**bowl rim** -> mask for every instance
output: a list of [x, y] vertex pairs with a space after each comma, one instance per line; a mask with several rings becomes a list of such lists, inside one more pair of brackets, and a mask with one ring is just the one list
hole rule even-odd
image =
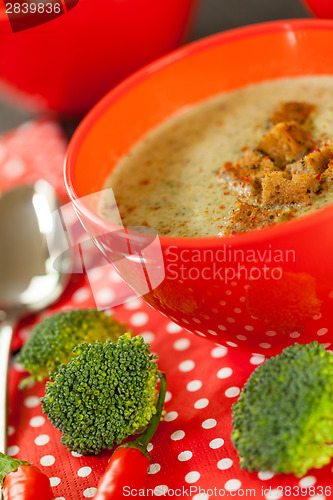
[[[66, 188], [74, 207], [88, 219], [99, 227], [106, 233], [114, 231], [120, 227], [105, 220], [87, 206], [80, 198], [75, 186], [75, 167], [81, 146], [90, 130], [110, 106], [139, 83], [149, 78], [151, 74], [156, 73], [178, 61], [218, 45], [230, 43], [249, 37], [258, 36], [279, 32], [293, 32], [301, 30], [326, 30], [333, 31], [333, 20], [309, 18], [311, 19], [290, 19], [260, 23], [232, 29], [208, 36], [183, 46], [161, 57], [137, 71], [114, 87], [88, 112], [75, 131], [69, 143], [66, 154], [64, 166], [64, 177]], [[283, 236], [287, 237], [296, 231], [305, 230], [309, 231], [320, 222], [322, 224], [333, 220], [333, 203], [303, 217], [270, 227], [227, 236], [193, 237], [177, 237], [158, 235], [162, 247], [174, 246], [188, 248], [217, 248], [228, 245], [246, 246], [260, 243], [264, 240], [271, 242]], [[135, 233], [140, 237], [140, 233]]]

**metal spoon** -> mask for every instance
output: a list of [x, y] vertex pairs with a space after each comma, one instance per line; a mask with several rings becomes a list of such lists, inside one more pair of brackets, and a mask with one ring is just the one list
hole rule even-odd
[[[58, 206], [54, 190], [47, 182], [40, 180], [33, 186], [23, 186], [5, 193], [0, 199], [0, 319], [3, 323], [0, 329], [0, 452], [7, 453], [7, 406], [9, 357], [14, 323], [22, 316], [44, 309], [59, 297], [67, 284], [71, 267], [71, 260], [69, 254], [63, 257], [63, 261], [59, 260], [57, 249], [61, 247], [60, 236], [57, 232], [57, 227], [52, 213], [57, 210]], [[54, 257], [57, 257], [57, 270], [53, 268]]]

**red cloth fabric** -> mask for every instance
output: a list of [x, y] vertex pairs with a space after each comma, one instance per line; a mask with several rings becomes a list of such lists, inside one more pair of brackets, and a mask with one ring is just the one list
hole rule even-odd
[[[151, 443], [151, 463], [147, 486], [147, 497], [207, 499], [234, 497], [263, 499], [298, 498], [321, 500], [330, 499], [332, 492], [332, 464], [320, 470], [313, 470], [301, 479], [283, 475], [275, 476], [269, 473], [251, 473], [241, 470], [230, 437], [232, 428], [231, 407], [252, 370], [264, 359], [260, 356], [250, 356], [235, 348], [225, 348], [185, 331], [150, 307], [140, 297], [114, 309], [114, 316], [151, 343], [152, 351], [159, 355], [158, 366], [167, 373], [168, 391], [165, 406], [167, 413]], [[68, 452], [60, 443], [60, 432], [56, 430], [42, 413], [39, 398], [44, 395], [44, 384], [36, 383], [24, 391], [17, 389], [23, 371], [14, 363], [10, 375], [9, 455], [26, 460], [40, 467], [49, 476], [56, 500], [76, 500], [93, 497], [100, 477], [112, 452], [106, 451], [97, 456], [87, 457]], [[0, 156], [1, 188], [6, 189], [21, 182], [30, 182], [41, 176], [49, 180], [65, 199], [65, 191], [62, 178], [62, 164], [66, 143], [61, 131], [56, 124], [46, 121], [30, 122], [0, 139]], [[71, 283], [59, 302], [37, 317], [22, 321], [18, 326], [14, 346], [15, 350], [27, 338], [34, 322], [39, 321], [44, 314], [69, 308], [90, 307], [95, 305], [89, 282], [85, 276], [74, 275]], [[94, 293], [99, 288], [101, 296], [107, 297], [110, 289], [116, 293], [120, 280], [111, 269], [104, 273], [97, 269], [91, 278], [94, 282]], [[127, 497], [134, 498], [135, 492]]]

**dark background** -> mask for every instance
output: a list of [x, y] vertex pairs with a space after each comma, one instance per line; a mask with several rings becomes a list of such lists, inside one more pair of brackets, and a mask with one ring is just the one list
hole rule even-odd
[[[199, 0], [201, 1], [190, 38], [191, 41], [221, 31], [244, 25], [273, 20], [310, 17], [309, 13], [304, 6], [301, 0]], [[0, 101], [0, 133], [18, 125], [34, 115], [12, 107], [6, 103]], [[69, 136], [75, 129], [78, 122], [71, 121], [62, 123]], [[168, 1], [166, 0], [156, 0], [159, 1]]]

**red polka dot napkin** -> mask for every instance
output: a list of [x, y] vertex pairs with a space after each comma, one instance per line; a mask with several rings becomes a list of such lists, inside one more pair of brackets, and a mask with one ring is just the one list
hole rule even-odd
[[[179, 498], [190, 498], [194, 500], [205, 500], [217, 498], [259, 498], [270, 500], [285, 498], [300, 498], [316, 500], [330, 499], [332, 491], [332, 465], [310, 472], [301, 479], [283, 475], [275, 476], [271, 473], [249, 473], [240, 469], [237, 455], [231, 443], [231, 407], [252, 370], [264, 360], [262, 356], [250, 356], [235, 349], [218, 346], [209, 340], [192, 335], [151, 308], [140, 298], [135, 298], [113, 310], [114, 315], [151, 344], [152, 351], [159, 355], [158, 366], [167, 373], [168, 389], [165, 406], [166, 414], [149, 447], [152, 459], [149, 471], [146, 497]], [[70, 452], [60, 444], [60, 432], [56, 430], [42, 413], [39, 398], [44, 395], [44, 385], [36, 383], [22, 392], [17, 387], [22, 374], [20, 367], [14, 363], [10, 375], [10, 410], [8, 455], [32, 462], [41, 468], [50, 479], [56, 500], [76, 500], [93, 497], [100, 477], [112, 452], [106, 451], [97, 456], [86, 457]], [[32, 181], [41, 176], [53, 184], [61, 195], [65, 195], [62, 177], [62, 162], [66, 144], [58, 125], [45, 121], [38, 121], [22, 126], [0, 139], [0, 155], [1, 189], [6, 189], [15, 184]], [[18, 347], [29, 335], [33, 322], [54, 311], [95, 305], [91, 288], [106, 302], [117, 293], [118, 287], [124, 284], [111, 268], [106, 271], [97, 270], [90, 275], [90, 284], [84, 275], [74, 275], [70, 285], [59, 302], [37, 318], [22, 321], [17, 330], [14, 348]], [[134, 498], [136, 492], [127, 491], [129, 498]]]
[[0, 192], [7, 190], [19, 184], [32, 184], [38, 179], [43, 178], [55, 187], [59, 196], [63, 199], [67, 199], [67, 194], [62, 175], [64, 159], [67, 144], [63, 133], [60, 127], [55, 122], [44, 119], [26, 122], [14, 130], [0, 136], [0, 166], [1, 170], [0, 183]]

